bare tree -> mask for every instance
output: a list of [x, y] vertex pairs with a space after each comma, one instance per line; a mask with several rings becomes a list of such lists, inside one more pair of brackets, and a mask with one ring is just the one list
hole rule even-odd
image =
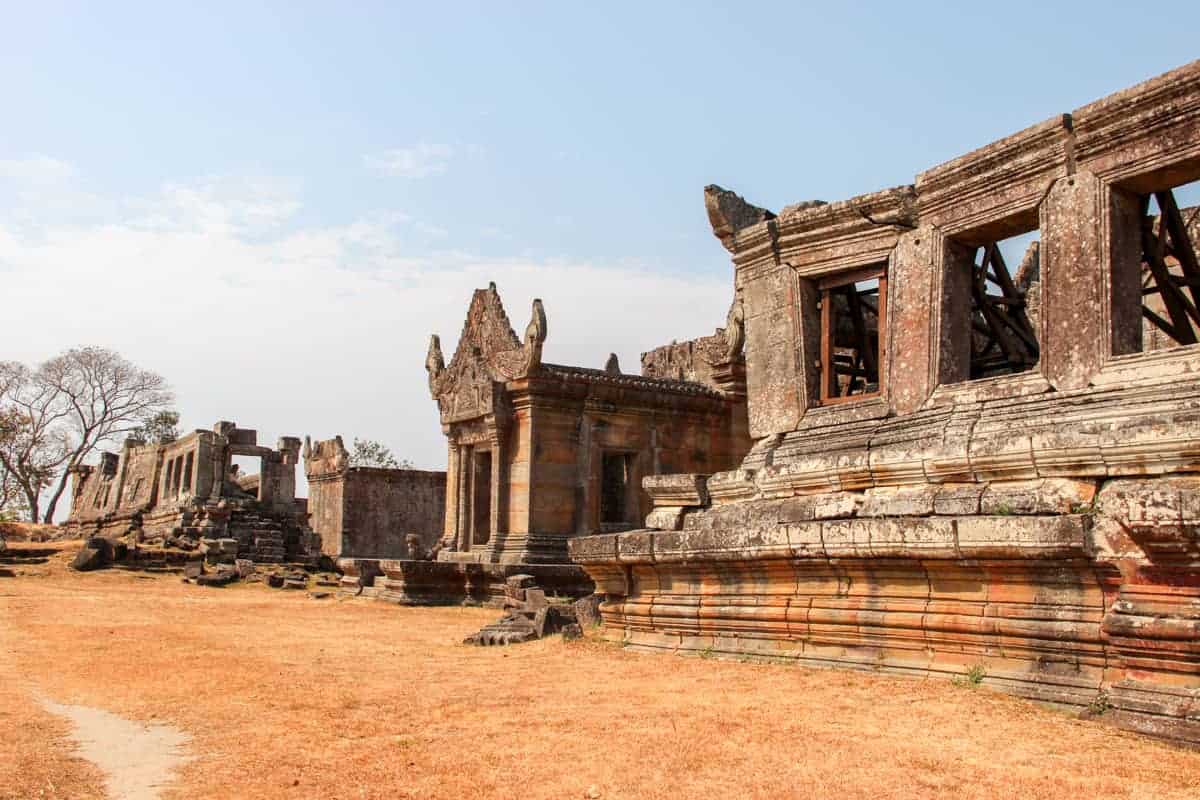
[[2, 407], [21, 415], [13, 458], [4, 462], [25, 492], [32, 521], [39, 522], [38, 495], [59, 477], [40, 521], [50, 522], [69, 479], [71, 468], [80, 464], [101, 443], [116, 441], [151, 421], [172, 404], [173, 396], [164, 378], [154, 373], [137, 367], [112, 350], [96, 347], [73, 348], [32, 370], [17, 364], [4, 364], [0, 383]]
[[43, 384], [34, 372], [18, 362], [0, 362], [0, 387], [4, 392], [0, 409], [0, 462], [11, 485], [15, 484], [24, 496], [24, 506], [33, 522], [39, 522], [40, 493], [51, 485], [55, 477], [70, 457], [71, 449], [65, 428], [68, 411], [53, 388]]
[[7, 467], [5, 456], [12, 451], [18, 433], [23, 427], [23, 418], [13, 410], [0, 410], [0, 522], [16, 520], [28, 514], [27, 498], [14, 472]]

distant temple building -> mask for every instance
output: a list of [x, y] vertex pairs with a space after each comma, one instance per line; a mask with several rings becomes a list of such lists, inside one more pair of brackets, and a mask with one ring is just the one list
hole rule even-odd
[[[182, 534], [211, 539], [238, 538], [240, 555], [257, 561], [276, 562], [309, 556], [310, 543], [303, 502], [295, 498], [300, 442], [296, 437], [282, 437], [276, 450], [258, 445], [256, 432], [222, 420], [211, 430], [197, 430], [169, 443], [149, 444], [133, 439], [126, 440], [120, 454], [103, 452], [98, 465], [80, 465], [73, 470], [72, 505], [65, 527], [86, 534], [118, 536], [134, 533], [144, 538]], [[242, 475], [233, 460], [237, 455], [261, 459], [259, 472]]]
[[[546, 592], [569, 595], [588, 594], [593, 586], [583, 569], [568, 562], [567, 542], [574, 537], [639, 527], [652, 506], [642, 481], [667, 471], [712, 472], [734, 467], [748, 451], [751, 443], [747, 426], [740, 307], [733, 308], [728, 328], [692, 342], [675, 343], [643, 355], [643, 375], [624, 374], [613, 355], [602, 370], [544, 363], [541, 358], [548, 325], [541, 300], [533, 300], [532, 316], [522, 341], [513, 330], [494, 284], [474, 292], [456, 351], [447, 366], [437, 336], [432, 337], [426, 361], [429, 384], [448, 442], [448, 466], [445, 476], [445, 508], [435, 560], [344, 558], [337, 562], [351, 584], [371, 587], [381, 598], [402, 603], [486, 602], [501, 597], [508, 576], [530, 576]], [[314, 503], [314, 520], [323, 514]]]

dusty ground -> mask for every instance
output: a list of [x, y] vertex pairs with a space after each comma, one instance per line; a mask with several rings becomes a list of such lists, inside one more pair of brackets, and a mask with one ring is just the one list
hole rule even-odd
[[1200, 752], [1186, 751], [999, 695], [936, 681], [895, 680], [862, 674], [626, 653], [613, 645], [555, 639], [504, 649], [470, 649], [458, 643], [496, 613], [477, 609], [404, 609], [365, 600], [318, 600], [256, 585], [214, 590], [180, 584], [177, 577], [145, 578], [114, 570], [78, 575], [64, 569], [73, 545], [16, 544], [0, 562], [0, 798], [103, 797], [101, 774], [72, 754], [65, 723], [41, 709], [33, 695], [108, 710], [137, 721], [174, 724], [191, 736], [193, 755], [165, 797], [326, 798], [554, 798], [833, 797], [838, 798], [983, 797], [1194, 798], [1200, 795]]

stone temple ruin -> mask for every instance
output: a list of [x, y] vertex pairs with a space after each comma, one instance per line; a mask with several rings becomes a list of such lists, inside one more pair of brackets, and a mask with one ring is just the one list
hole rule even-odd
[[[432, 338], [426, 363], [430, 385], [448, 441], [444, 523], [436, 562], [410, 559], [344, 560], [338, 565], [361, 584], [370, 581], [380, 597], [402, 603], [451, 602], [502, 602], [509, 577], [528, 576], [546, 593], [571, 596], [590, 593], [592, 586], [584, 571], [568, 562], [567, 543], [574, 536], [636, 528], [652, 509], [641, 483], [662, 472], [691, 471], [710, 472], [736, 465], [750, 448], [745, 409], [744, 366], [740, 353], [740, 319], [735, 331], [646, 354], [647, 375], [624, 375], [613, 356], [603, 370], [543, 363], [541, 356], [548, 325], [541, 301], [535, 300], [523, 341], [514, 333], [494, 284], [474, 293], [457, 349], [447, 367], [436, 335]], [[662, 378], [652, 372], [669, 367], [678, 373]]]
[[[79, 534], [118, 538], [133, 534], [138, 540], [185, 537], [193, 541], [237, 540], [237, 556], [262, 563], [310, 560], [319, 551], [313, 534], [307, 525], [304, 501], [296, 499], [296, 469], [301, 451], [299, 438], [281, 437], [275, 450], [257, 445], [257, 432], [222, 421], [210, 431], [200, 429], [169, 443], [151, 444], [127, 438], [120, 454], [102, 452], [99, 464], [74, 468], [71, 510], [64, 527]], [[260, 458], [260, 472], [240, 475], [234, 457]]]
[[[637, 649], [724, 653], [922, 676], [979, 673], [989, 685], [1023, 696], [1080, 707], [1101, 705], [1126, 727], [1200, 743], [1200, 369], [1199, 213], [1179, 206], [1171, 190], [1200, 178], [1200, 61], [1032, 127], [918, 175], [915, 183], [833, 203], [803, 203], [773, 214], [715, 186], [705, 191], [713, 231], [733, 257], [736, 299], [745, 328], [745, 376], [752, 448], [734, 470], [658, 476], [643, 483], [655, 506], [643, 530], [571, 538], [570, 552], [607, 598], [601, 607], [604, 636]], [[1038, 238], [1019, 260], [998, 244], [1021, 234]]]
[[[1106, 709], [1124, 727], [1200, 744], [1200, 209], [1180, 207], [1173, 190], [1200, 179], [1200, 60], [923, 172], [913, 183], [833, 203], [804, 202], [772, 214], [715, 185], [704, 192], [712, 231], [733, 257], [735, 293], [725, 328], [643, 354], [640, 375], [624, 374], [614, 355], [601, 370], [543, 363], [547, 316], [536, 299], [523, 339], [513, 330], [494, 284], [475, 292], [449, 366], [434, 335], [425, 364], [449, 449], [446, 473], [352, 469], [339, 438], [304, 445], [313, 534], [293, 493], [300, 441], [282, 438], [276, 451], [256, 446], [254, 433], [225, 422], [162, 446], [128, 441], [121, 453], [77, 470], [69, 527], [88, 533], [181, 533], [238, 539], [239, 555], [271, 561], [318, 551], [338, 558], [343, 588], [400, 603], [497, 603], [510, 612], [471, 641], [508, 644], [562, 628], [599, 606], [604, 636], [634, 649], [721, 654], [920, 676], [975, 675], [1000, 690], [1069, 706]], [[255, 477], [230, 472], [233, 454], [259, 455], [264, 467]], [[553, 600], [590, 594], [573, 612]]]
[[306, 437], [303, 451], [305, 471], [309, 487], [308, 509], [310, 525], [321, 538], [321, 552], [332, 558], [379, 558], [425, 560], [435, 556], [445, 511], [446, 472], [350, 466], [348, 453], [340, 437], [313, 443]]

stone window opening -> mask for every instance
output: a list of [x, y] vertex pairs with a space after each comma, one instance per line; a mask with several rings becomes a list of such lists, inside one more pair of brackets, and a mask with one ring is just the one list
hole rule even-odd
[[263, 469], [263, 460], [261, 456], [234, 454], [230, 459], [228, 471], [225, 481], [225, 494], [231, 497], [243, 497], [251, 499], [261, 499], [261, 484]]
[[[971, 306], [972, 346], [970, 380], [1032, 370], [1037, 365], [1040, 353], [1035, 326], [1029, 315], [1029, 298], [1034, 285], [1040, 283], [1040, 264], [1036, 231], [978, 247], [972, 266], [972, 302]], [[1017, 253], [1022, 241], [1027, 243], [1015, 274], [1010, 271], [1004, 252]]]
[[601, 530], [607, 532], [629, 529], [637, 523], [629, 518], [636, 510], [636, 497], [631, 497], [633, 462], [634, 454], [626, 452], [605, 452], [601, 454], [600, 495], [600, 522]]
[[820, 403], [824, 405], [877, 396], [881, 392], [884, 357], [883, 342], [886, 337], [886, 263], [826, 278], [817, 283], [821, 318]]
[[[1136, 264], [1140, 300], [1141, 332], [1139, 345], [1135, 331], [1126, 346], [1116, 348], [1125, 352], [1143, 352], [1200, 343], [1200, 180], [1136, 196], [1137, 232], [1135, 246], [1139, 252]], [[1133, 287], [1131, 274], [1123, 281], [1116, 275], [1113, 283]], [[1118, 298], [1117, 302], [1134, 303], [1133, 298]], [[1133, 268], [1135, 262], [1129, 261], [1129, 267]]]
[[944, 296], [946, 327], [943, 339], [955, 353], [943, 355], [943, 383], [970, 381], [1024, 373], [1034, 370], [1039, 362], [1038, 315], [1040, 307], [1040, 229], [1034, 225], [1016, 225], [1016, 231], [1003, 239], [958, 241], [952, 243], [954, 274]]
[[192, 491], [192, 481], [194, 458], [194, 453], [189, 452], [186, 457], [183, 471], [182, 486], [182, 491], [189, 493]]
[[491, 514], [492, 452], [488, 450], [474, 452], [472, 458], [473, 462], [471, 496], [472, 513], [471, 517], [472, 529], [471, 541], [473, 545], [485, 545], [490, 541], [491, 527]]

